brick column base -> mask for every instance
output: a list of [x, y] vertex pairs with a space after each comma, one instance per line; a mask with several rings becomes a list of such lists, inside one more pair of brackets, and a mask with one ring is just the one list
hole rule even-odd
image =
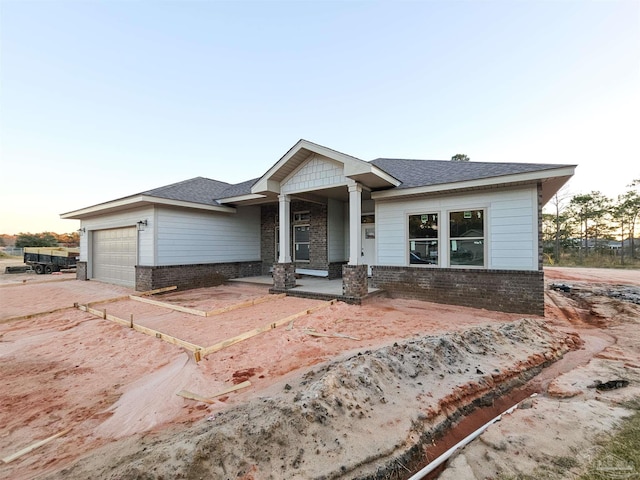
[[343, 283], [343, 296], [352, 297], [360, 298], [366, 296], [368, 293], [368, 269], [367, 265], [343, 265], [342, 269]]
[[295, 264], [291, 263], [276, 263], [273, 267], [273, 273], [274, 289], [281, 290], [293, 288], [296, 286], [295, 269]]

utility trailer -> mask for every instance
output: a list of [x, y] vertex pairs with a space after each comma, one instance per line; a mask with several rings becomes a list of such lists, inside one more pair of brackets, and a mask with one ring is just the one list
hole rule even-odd
[[24, 255], [24, 263], [32, 267], [37, 274], [48, 274], [59, 271], [62, 269], [71, 269], [76, 267], [76, 263], [79, 257], [79, 249], [75, 248], [55, 247], [25, 247], [23, 251]]

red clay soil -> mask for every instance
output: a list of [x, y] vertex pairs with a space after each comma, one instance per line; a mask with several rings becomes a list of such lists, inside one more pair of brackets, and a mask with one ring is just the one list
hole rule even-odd
[[[0, 464], [0, 478], [29, 478], [65, 467], [81, 456], [116, 439], [203, 419], [258, 396], [272, 385], [305, 371], [312, 366], [351, 352], [373, 349], [404, 339], [520, 319], [521, 315], [406, 300], [380, 298], [362, 306], [351, 306], [340, 302], [295, 320], [291, 329], [284, 325], [210, 355], [198, 363], [181, 348], [83, 312], [73, 309], [0, 324], [0, 426], [0, 458], [5, 457], [35, 442], [71, 427], [70, 433], [8, 464]], [[199, 317], [130, 300], [94, 306], [128, 320], [133, 313], [135, 322], [205, 347], [219, 341], [324, 303], [320, 301], [288, 297], [211, 317]], [[47, 282], [32, 285], [13, 282], [11, 286], [0, 286], [0, 320], [116, 297], [133, 292], [127, 289], [92, 281]], [[234, 284], [220, 287], [160, 295], [153, 299], [202, 310], [212, 310], [267, 295], [267, 287]], [[218, 398], [211, 405], [194, 402], [176, 395], [183, 388], [206, 398], [244, 380], [251, 380], [252, 386]], [[545, 272], [548, 280], [568, 281], [574, 272], [555, 268]], [[359, 339], [310, 336], [308, 330], [329, 334], [341, 334]], [[550, 305], [551, 318], [562, 318], [559, 306]], [[7, 283], [0, 274], [0, 284]]]

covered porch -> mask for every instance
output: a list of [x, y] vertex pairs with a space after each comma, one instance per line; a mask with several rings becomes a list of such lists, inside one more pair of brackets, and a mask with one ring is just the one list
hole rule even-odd
[[272, 292], [311, 296], [329, 296], [354, 303], [377, 291], [368, 287], [369, 268], [376, 260], [374, 213], [375, 206], [371, 196], [372, 190], [397, 186], [400, 182], [368, 162], [301, 140], [262, 177], [253, 183], [250, 194], [224, 199], [223, 203], [236, 206], [261, 205], [261, 259], [263, 263], [263, 274], [272, 274], [261, 281], [272, 281]]
[[303, 275], [296, 279], [296, 286], [290, 289], [280, 290], [276, 289], [273, 285], [273, 278], [270, 274], [261, 276], [247, 277], [227, 280], [231, 282], [248, 283], [269, 286], [272, 293], [285, 293], [290, 296], [323, 300], [330, 300], [335, 299], [352, 304], [359, 304], [371, 298], [383, 295], [384, 290], [368, 286], [367, 293], [363, 296], [356, 298], [343, 295], [343, 286], [341, 278], [333, 279], [321, 278]]

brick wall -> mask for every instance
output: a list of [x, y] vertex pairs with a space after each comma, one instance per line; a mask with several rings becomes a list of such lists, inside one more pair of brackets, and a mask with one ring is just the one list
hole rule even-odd
[[[327, 239], [327, 206], [325, 205], [293, 200], [290, 206], [292, 232], [294, 225], [310, 224], [310, 262], [298, 262], [294, 265], [298, 268], [329, 270]], [[277, 261], [275, 249], [276, 239], [276, 219], [279, 209], [278, 203], [263, 205], [261, 209], [261, 248], [262, 274], [269, 274], [273, 265]], [[293, 213], [303, 211], [310, 211], [310, 222], [293, 222]], [[291, 232], [291, 247], [294, 248], [293, 237]]]
[[508, 312], [538, 315], [544, 315], [544, 279], [542, 271], [520, 271], [432, 268], [373, 266], [371, 283], [374, 287], [384, 289], [390, 297], [406, 298]]
[[154, 267], [148, 266], [136, 266], [136, 290], [141, 292], [175, 285], [180, 289], [186, 289], [199, 288], [219, 285], [228, 279], [261, 275], [261, 262], [240, 262], [209, 264], [163, 266]]
[[85, 281], [88, 280], [88, 275], [87, 262], [83, 261], [80, 261], [76, 262], [76, 279]]

